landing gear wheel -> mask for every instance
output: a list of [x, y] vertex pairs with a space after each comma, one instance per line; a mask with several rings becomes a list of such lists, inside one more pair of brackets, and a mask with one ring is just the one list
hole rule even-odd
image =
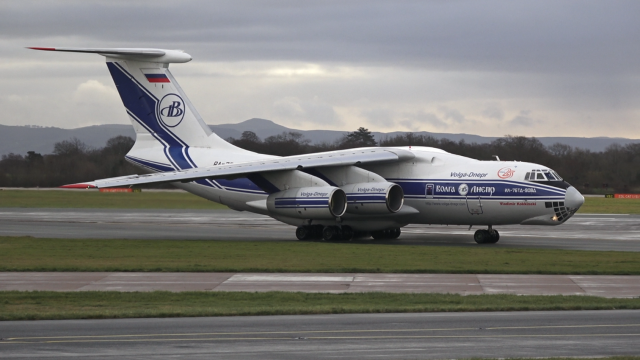
[[349, 226], [342, 226], [341, 229], [340, 240], [344, 241], [348, 241], [352, 240], [354, 236], [354, 232], [352, 228]]
[[490, 237], [491, 235], [490, 242], [488, 243], [494, 244], [498, 242], [500, 238], [499, 232], [496, 230], [492, 230], [494, 231], [490, 232]]
[[474, 235], [474, 239], [477, 244], [482, 244], [489, 243], [491, 240], [491, 235], [488, 230], [477, 230]]
[[335, 226], [325, 226], [322, 232], [322, 237], [324, 241], [331, 241], [337, 238], [340, 234], [339, 228]]
[[392, 228], [394, 229], [390, 229], [390, 239], [396, 239], [400, 236], [401, 232], [401, 229], [399, 228]]
[[371, 235], [374, 240], [379, 240], [386, 239], [386, 237], [385, 230], [379, 230], [377, 231], [373, 231], [372, 230]]
[[312, 232], [310, 228], [306, 226], [302, 226], [297, 228], [295, 233], [298, 240], [303, 241], [311, 239]]
[[372, 231], [371, 234], [372, 237], [377, 240], [392, 239], [396, 239], [400, 236], [401, 232], [400, 228], [392, 228], [388, 229], [375, 231]]

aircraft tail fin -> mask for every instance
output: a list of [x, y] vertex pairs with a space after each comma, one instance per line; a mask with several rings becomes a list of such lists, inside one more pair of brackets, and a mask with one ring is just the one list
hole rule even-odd
[[171, 73], [168, 68], [170, 63], [183, 63], [191, 60], [191, 56], [179, 50], [114, 48], [30, 48], [36, 50], [93, 53], [105, 56], [108, 68], [137, 134], [136, 144], [134, 150], [138, 148], [146, 153], [161, 150], [176, 170], [197, 167], [189, 154], [190, 148], [208, 148], [224, 151], [247, 152], [223, 140], [210, 130]]

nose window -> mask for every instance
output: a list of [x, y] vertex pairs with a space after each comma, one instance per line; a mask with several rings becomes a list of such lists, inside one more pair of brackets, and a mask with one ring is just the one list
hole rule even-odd
[[562, 181], [562, 179], [555, 171], [546, 169], [542, 170], [540, 169], [536, 169], [526, 173], [525, 180], [532, 181]]

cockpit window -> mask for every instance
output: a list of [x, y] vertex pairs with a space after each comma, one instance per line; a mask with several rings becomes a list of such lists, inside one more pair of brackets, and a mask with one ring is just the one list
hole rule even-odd
[[548, 179], [552, 181], [559, 180], [554, 174], [553, 172], [546, 172], [545, 174]]
[[544, 170], [539, 169], [535, 169], [530, 172], [527, 172], [525, 176], [525, 180], [532, 181], [562, 181], [562, 179], [555, 171], [546, 169]]

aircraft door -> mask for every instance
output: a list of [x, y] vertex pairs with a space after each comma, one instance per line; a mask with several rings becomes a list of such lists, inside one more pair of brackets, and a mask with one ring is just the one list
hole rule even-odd
[[482, 205], [481, 198], [477, 196], [467, 196], [466, 198], [467, 206], [469, 213], [474, 214], [479, 214], [477, 215], [483, 214], [483, 209]]

